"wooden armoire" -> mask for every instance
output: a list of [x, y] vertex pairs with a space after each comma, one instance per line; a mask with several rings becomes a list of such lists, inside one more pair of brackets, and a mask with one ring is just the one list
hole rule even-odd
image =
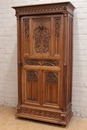
[[18, 103], [16, 116], [18, 117], [25, 118], [47, 122], [64, 125], [68, 125], [67, 124], [72, 116], [72, 63], [73, 51], [72, 53], [73, 47], [73, 16], [74, 6], [69, 2], [64, 2], [62, 3], [55, 3], [36, 5], [13, 7], [16, 11], [17, 22], [18, 56]]

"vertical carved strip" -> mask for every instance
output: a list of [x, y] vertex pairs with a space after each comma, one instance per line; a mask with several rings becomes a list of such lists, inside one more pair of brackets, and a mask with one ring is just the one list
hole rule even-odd
[[66, 90], [67, 82], [67, 49], [68, 35], [68, 29], [67, 31], [68, 25], [68, 15], [66, 12], [64, 15], [64, 66], [63, 70], [64, 68], [63, 80], [64, 78], [63, 83], [63, 88], [64, 86], [63, 90], [64, 96], [63, 95], [64, 99], [63, 97], [63, 102], [64, 108], [63, 106], [63, 111], [67, 111], [66, 110], [67, 105], [66, 107], [67, 103], [67, 88]]
[[25, 25], [25, 39], [27, 40], [29, 37], [29, 19], [24, 19]]
[[55, 19], [55, 31], [56, 43], [56, 54], [58, 54], [58, 39], [60, 35], [60, 19]]

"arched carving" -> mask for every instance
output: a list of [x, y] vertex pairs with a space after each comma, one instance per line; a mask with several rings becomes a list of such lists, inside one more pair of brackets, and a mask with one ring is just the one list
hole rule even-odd
[[46, 82], [49, 82], [58, 83], [58, 73], [53, 72], [49, 72], [47, 73], [46, 74]]
[[32, 80], [36, 82], [38, 81], [38, 77], [37, 72], [33, 71], [27, 71], [27, 81], [32, 81]]

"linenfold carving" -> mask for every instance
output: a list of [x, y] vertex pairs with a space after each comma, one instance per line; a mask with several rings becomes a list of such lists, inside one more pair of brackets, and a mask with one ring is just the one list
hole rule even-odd
[[46, 75], [46, 82], [49, 82], [58, 83], [58, 73], [54, 72], [47, 72]]
[[25, 64], [30, 65], [34, 65], [38, 66], [36, 65], [45, 66], [58, 66], [59, 64], [60, 63], [56, 60], [44, 60], [40, 59], [42, 60], [30, 59], [25, 59]]
[[50, 31], [47, 29], [49, 28], [47, 28], [41, 23], [36, 29], [35, 27], [34, 33], [34, 37], [33, 35], [35, 42], [34, 43], [34, 47], [35, 53], [48, 53], [49, 51], [49, 45]]
[[27, 71], [27, 81], [33, 81], [37, 82], [38, 80], [38, 73], [35, 71]]

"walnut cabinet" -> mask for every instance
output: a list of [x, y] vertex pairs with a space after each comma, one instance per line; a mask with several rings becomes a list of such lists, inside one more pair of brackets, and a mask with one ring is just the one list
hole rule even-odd
[[62, 3], [45, 4], [39, 5], [33, 5], [25, 6], [13, 7], [16, 11], [17, 22], [18, 56], [18, 103], [16, 116], [19, 117], [32, 119], [47, 122], [64, 125], [68, 125], [67, 124], [72, 116], [72, 62], [73, 52], [72, 54], [73, 46], [73, 16], [74, 6], [69, 2], [64, 2]]

